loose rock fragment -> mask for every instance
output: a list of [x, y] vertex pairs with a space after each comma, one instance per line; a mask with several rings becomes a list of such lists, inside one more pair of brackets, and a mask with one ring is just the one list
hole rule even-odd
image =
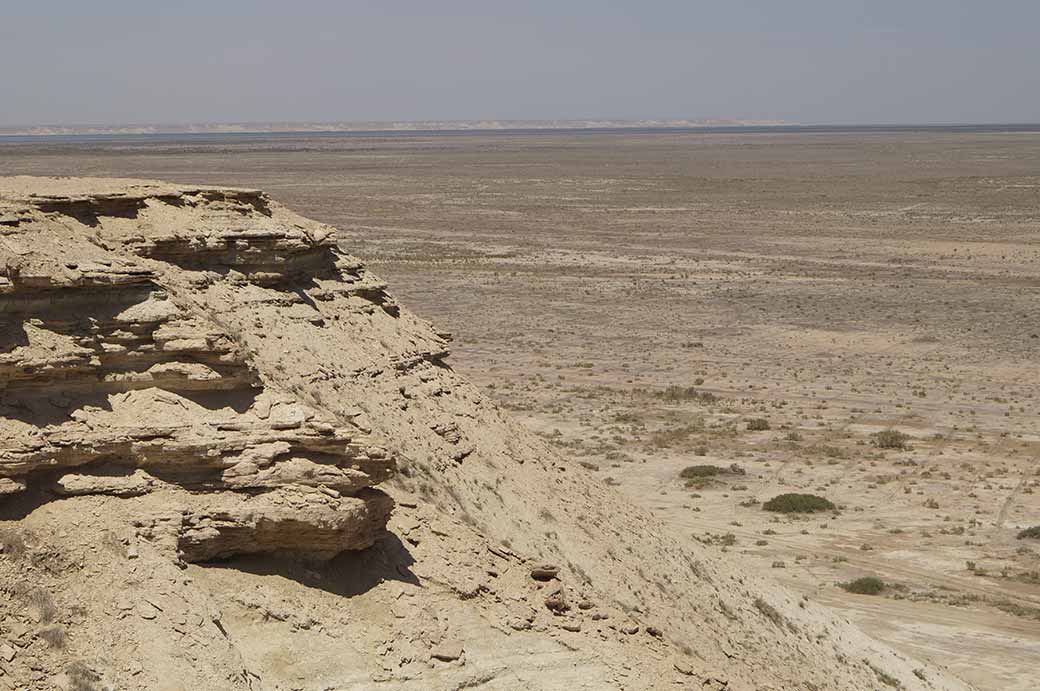
[[438, 660], [449, 662], [457, 660], [461, 658], [464, 652], [464, 648], [461, 642], [452, 640], [442, 642], [433, 649], [430, 656]]
[[9, 663], [13, 661], [17, 653], [13, 647], [5, 643], [0, 644], [0, 661]]
[[570, 610], [570, 606], [563, 590], [557, 590], [548, 596], [545, 600], [545, 606], [555, 614], [561, 614]]
[[530, 572], [531, 578], [537, 581], [546, 582], [557, 578], [559, 571], [559, 567], [552, 565], [537, 565], [532, 568]]

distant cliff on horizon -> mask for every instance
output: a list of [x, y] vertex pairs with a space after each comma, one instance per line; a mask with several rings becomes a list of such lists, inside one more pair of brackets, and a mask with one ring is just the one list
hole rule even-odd
[[694, 119], [654, 119], [632, 120], [601, 119], [565, 120], [488, 120], [354, 121], [328, 122], [190, 123], [96, 125], [31, 125], [0, 127], [0, 135], [17, 136], [49, 136], [89, 135], [192, 134], [299, 132], [465, 131], [529, 129], [617, 129], [757, 126], [777, 126], [794, 124], [780, 120]]

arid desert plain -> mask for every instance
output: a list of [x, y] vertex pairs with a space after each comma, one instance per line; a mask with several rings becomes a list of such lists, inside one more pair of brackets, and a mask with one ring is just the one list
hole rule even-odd
[[[0, 140], [0, 175], [116, 176], [260, 188], [297, 212], [341, 228], [341, 245], [388, 281], [403, 304], [455, 335], [450, 364], [587, 473], [616, 488], [670, 525], [674, 541], [700, 541], [826, 605], [901, 652], [942, 665], [980, 689], [1026, 691], [1040, 684], [1040, 541], [1016, 537], [1040, 517], [1040, 132], [907, 129], [903, 131], [516, 133], [160, 137]], [[824, 495], [840, 510], [796, 519], [763, 510], [762, 503], [783, 491]], [[879, 595], [849, 593], [840, 585], [869, 575], [885, 582]]]

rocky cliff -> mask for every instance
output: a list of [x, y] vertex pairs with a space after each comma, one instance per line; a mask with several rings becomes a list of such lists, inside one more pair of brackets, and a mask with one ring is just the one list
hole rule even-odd
[[333, 229], [293, 214], [259, 192], [120, 180], [0, 178], [0, 592], [0, 687], [81, 689], [614, 688], [782, 689], [965, 688], [938, 670], [898, 656], [819, 607], [733, 566], [682, 536], [668, 535], [648, 516], [508, 420], [447, 366], [447, 337], [396, 304], [382, 283], [337, 245]]
[[[330, 557], [344, 550], [368, 547], [384, 529], [393, 501], [373, 487], [391, 475], [395, 459], [347, 416], [336, 419], [262, 373], [254, 353], [305, 325], [334, 339], [346, 336], [338, 322], [397, 307], [355, 261], [338, 253], [330, 228], [295, 218], [276, 218], [263, 196], [254, 191], [189, 189], [152, 185], [108, 183], [92, 192], [79, 192], [74, 182], [9, 181], [0, 216], [0, 490], [9, 495], [33, 487], [59, 496], [104, 494], [127, 497], [167, 489], [187, 490], [168, 515], [156, 517], [156, 534], [175, 541], [179, 555], [190, 562], [248, 552], [296, 552]], [[282, 371], [298, 349], [275, 353], [272, 372]], [[400, 356], [426, 357], [441, 344], [433, 340]], [[240, 338], [247, 327], [259, 335], [256, 344]]]

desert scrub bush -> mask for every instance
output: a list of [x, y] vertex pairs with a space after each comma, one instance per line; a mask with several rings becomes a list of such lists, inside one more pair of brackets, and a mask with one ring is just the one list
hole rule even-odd
[[706, 545], [715, 545], [725, 547], [731, 547], [736, 545], [738, 541], [737, 537], [734, 533], [719, 534], [715, 534], [708, 532], [702, 537], [693, 534], [694, 539]]
[[817, 495], [797, 493], [784, 493], [771, 499], [763, 504], [763, 509], [770, 511], [782, 513], [811, 513], [836, 509], [835, 505], [828, 499]]
[[798, 628], [778, 611], [776, 608], [760, 597], [754, 599], [754, 607], [775, 625], [781, 629], [786, 628], [793, 633], [798, 633]]
[[67, 644], [67, 636], [64, 629], [60, 626], [53, 626], [39, 631], [37, 635], [53, 648], [58, 649], [64, 649]]
[[687, 479], [691, 478], [712, 477], [726, 473], [726, 469], [719, 466], [711, 465], [691, 465], [683, 469], [680, 473], [680, 477]]
[[997, 608], [1004, 612], [1012, 615], [1036, 620], [1040, 622], [1040, 608], [1024, 606], [1014, 602], [1006, 600], [994, 602], [994, 604]]
[[753, 418], [747, 421], [746, 427], [748, 431], [765, 431], [770, 429], [770, 424], [768, 420], [764, 418]]
[[901, 431], [889, 428], [878, 432], [872, 435], [872, 444], [876, 447], [882, 449], [905, 450], [910, 448], [909, 442], [911, 437]]
[[70, 691], [97, 691], [98, 687], [97, 685], [101, 680], [100, 676], [84, 663], [80, 661], [72, 662], [66, 669], [66, 673], [70, 684]]
[[719, 398], [713, 393], [701, 391], [695, 387], [686, 387], [673, 385], [655, 394], [657, 398], [669, 402], [685, 402], [694, 401], [708, 404], [716, 402]]
[[660, 448], [666, 448], [685, 441], [693, 434], [703, 431], [703, 424], [700, 421], [681, 427], [663, 430], [656, 432], [651, 435], [650, 443], [655, 447]]
[[[720, 475], [742, 476], [746, 474], [746, 469], [736, 464], [732, 464], [726, 468], [714, 465], [689, 465], [680, 472], [680, 478], [684, 479], [687, 488], [702, 488], [712, 484], [714, 478]], [[746, 486], [736, 485], [731, 488], [735, 491], [747, 490]]]
[[39, 616], [39, 621], [44, 624], [50, 624], [56, 620], [59, 613], [58, 608], [51, 594], [43, 588], [31, 585], [28, 581], [22, 581], [14, 584], [12, 591], [25, 603], [36, 610]]
[[22, 535], [18, 532], [11, 530], [0, 530], [0, 555], [4, 556], [14, 561], [18, 561], [23, 557], [27, 550], [26, 544]]
[[841, 588], [850, 593], [866, 595], [877, 595], [885, 590], [886, 584], [881, 579], [872, 576], [868, 576], [838, 584]]
[[1022, 530], [1017, 535], [1017, 539], [1040, 539], [1040, 525], [1036, 525]]
[[809, 454], [818, 454], [830, 459], [849, 459], [849, 454], [845, 449], [836, 446], [823, 444], [824, 445], [815, 445], [808, 449]]
[[763, 599], [759, 597], [754, 600], [754, 606], [765, 616], [776, 625], [782, 628], [783, 626], [784, 619], [780, 612]]
[[900, 681], [883, 670], [869, 662], [865, 660], [866, 665], [873, 671], [881, 683], [892, 688], [902, 688], [902, 685]]

